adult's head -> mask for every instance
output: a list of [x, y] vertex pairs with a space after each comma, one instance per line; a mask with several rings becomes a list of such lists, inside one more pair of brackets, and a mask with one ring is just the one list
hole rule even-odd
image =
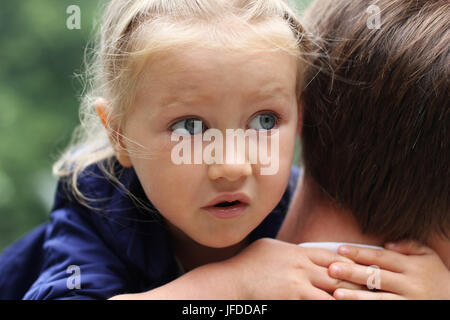
[[[306, 175], [314, 181], [324, 193], [340, 206], [351, 211], [364, 233], [380, 236], [385, 240], [396, 240], [406, 238], [425, 240], [432, 234], [447, 234], [450, 226], [450, 57], [450, 3], [445, 0], [317, 0], [305, 14], [305, 25], [317, 38], [318, 56], [309, 76], [310, 80], [303, 97], [302, 151]], [[381, 28], [371, 28], [368, 7], [375, 4], [380, 10]]]

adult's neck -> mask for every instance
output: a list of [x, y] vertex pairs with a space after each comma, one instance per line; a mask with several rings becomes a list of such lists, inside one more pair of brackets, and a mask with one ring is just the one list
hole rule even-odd
[[350, 211], [340, 207], [321, 191], [315, 182], [305, 173], [301, 178], [291, 205], [277, 238], [281, 240], [293, 243], [312, 242], [348, 242], [383, 246], [383, 239], [362, 233], [358, 224]]
[[[301, 178], [290, 207], [285, 219], [277, 237], [280, 240], [296, 244], [304, 242], [347, 242], [374, 245], [383, 246], [384, 242], [382, 238], [369, 235], [362, 233], [361, 229], [349, 210], [344, 209], [335, 204], [329, 197], [322, 192], [314, 181], [305, 173]], [[446, 266], [450, 269], [450, 241], [434, 233], [428, 240], [426, 244], [434, 250], [440, 257]]]

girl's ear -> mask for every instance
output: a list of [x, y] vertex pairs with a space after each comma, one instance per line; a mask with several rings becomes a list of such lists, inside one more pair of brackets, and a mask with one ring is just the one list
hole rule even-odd
[[122, 135], [121, 130], [108, 120], [109, 108], [109, 102], [102, 98], [98, 98], [94, 104], [97, 114], [106, 130], [111, 144], [114, 150], [116, 157], [121, 165], [124, 167], [131, 167], [132, 163], [125, 145], [122, 140]]

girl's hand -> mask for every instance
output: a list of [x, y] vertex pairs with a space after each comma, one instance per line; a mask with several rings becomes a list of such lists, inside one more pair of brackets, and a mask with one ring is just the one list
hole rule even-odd
[[341, 246], [337, 252], [359, 264], [337, 263], [330, 264], [329, 274], [335, 278], [370, 287], [375, 287], [378, 291], [337, 289], [334, 293], [334, 297], [339, 300], [350, 300], [354, 299], [369, 300], [414, 299], [450, 299], [450, 272], [436, 253], [430, 248], [413, 241], [405, 241], [397, 243], [392, 243], [385, 246], [388, 250], [380, 250], [350, 246]]
[[333, 299], [332, 293], [338, 288], [360, 289], [361, 286], [332, 278], [328, 274], [328, 266], [334, 262], [342, 262], [353, 263], [352, 261], [328, 250], [312, 248], [305, 248], [277, 240], [265, 238], [254, 242], [235, 256], [224, 261], [207, 264], [194, 269], [169, 283], [157, 288], [143, 293], [119, 295], [110, 299], [204, 299], [212, 300], [217, 299], [231, 299], [235, 300], [244, 299]]
[[256, 241], [246, 248], [240, 253], [226, 262], [235, 275], [237, 286], [241, 288], [239, 299], [333, 299], [332, 294], [336, 288], [358, 289], [362, 287], [334, 279], [328, 275], [328, 267], [331, 263], [339, 261], [351, 264], [353, 262], [328, 250], [302, 247], [277, 240], [265, 238]]

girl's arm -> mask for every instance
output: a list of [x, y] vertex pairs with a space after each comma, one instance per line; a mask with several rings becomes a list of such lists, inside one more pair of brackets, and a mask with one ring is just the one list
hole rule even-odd
[[432, 249], [415, 242], [403, 242], [386, 246], [389, 250], [378, 250], [348, 246], [341, 246], [338, 252], [360, 264], [334, 263], [329, 267], [330, 275], [336, 278], [377, 289], [377, 291], [361, 290], [355, 290], [339, 289], [334, 292], [334, 297], [341, 300], [364, 299], [374, 300], [407, 299], [450, 299], [450, 272], [440, 258]]
[[236, 277], [233, 277], [228, 267], [223, 263], [213, 263], [199, 267], [164, 285], [146, 292], [133, 294], [125, 294], [112, 297], [110, 300], [171, 300], [169, 299], [183, 300], [190, 299], [188, 300], [225, 299], [239, 299], [240, 293], [240, 288], [237, 284]]
[[202, 266], [191, 271], [171, 282], [158, 288], [142, 293], [121, 295], [110, 298], [114, 299], [332, 299], [331, 293], [338, 287], [344, 287], [354, 289], [360, 287], [331, 278], [327, 272], [327, 267], [335, 261], [348, 262], [351, 261], [330, 251], [321, 249], [304, 248], [273, 239], [261, 239], [256, 241], [233, 258], [223, 261]]

